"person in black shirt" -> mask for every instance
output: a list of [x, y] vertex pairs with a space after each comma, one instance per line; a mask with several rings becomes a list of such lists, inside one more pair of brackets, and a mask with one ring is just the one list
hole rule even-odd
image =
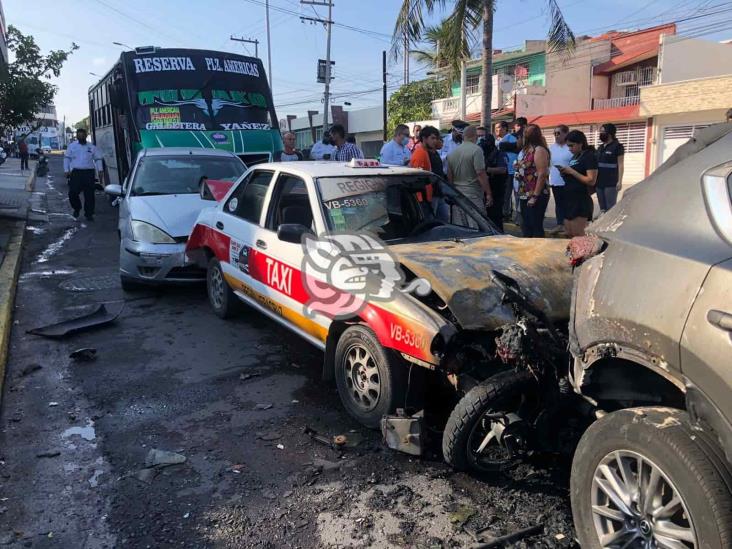
[[622, 187], [622, 181], [624, 169], [624, 147], [616, 138], [616, 126], [610, 123], [601, 126], [599, 137], [602, 142], [597, 151], [598, 174], [596, 187], [601, 212], [603, 213], [611, 208], [616, 204], [618, 194]]
[[504, 194], [506, 191], [507, 167], [507, 155], [496, 146], [494, 135], [486, 134], [480, 145], [483, 151], [486, 165], [486, 172], [489, 177], [489, 183], [493, 200], [491, 205], [486, 207], [486, 212], [487, 216], [503, 234], [504, 231], [503, 222], [503, 216]]
[[555, 166], [560, 172], [565, 183], [564, 196], [565, 218], [565, 230], [568, 237], [583, 236], [585, 229], [593, 214], [593, 202], [591, 197], [597, 176], [598, 168], [594, 149], [589, 146], [585, 134], [577, 130], [572, 130], [567, 136], [567, 144], [573, 155], [568, 166]]

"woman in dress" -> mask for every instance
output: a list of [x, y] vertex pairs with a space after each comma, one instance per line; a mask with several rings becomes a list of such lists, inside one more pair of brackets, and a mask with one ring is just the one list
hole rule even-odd
[[529, 238], [544, 238], [544, 233], [543, 223], [549, 199], [549, 189], [547, 184], [550, 164], [550, 154], [544, 137], [539, 126], [532, 124], [527, 126], [524, 132], [523, 147], [516, 162], [515, 177], [518, 181], [522, 232], [523, 236]]
[[594, 149], [588, 145], [587, 139], [584, 133], [578, 130], [574, 130], [568, 133], [566, 140], [568, 147], [573, 156], [568, 166], [557, 166], [565, 183], [564, 195], [565, 218], [565, 229], [567, 236], [571, 237], [584, 235], [586, 226], [593, 216], [593, 205], [592, 196], [598, 171], [597, 166], [597, 161]]

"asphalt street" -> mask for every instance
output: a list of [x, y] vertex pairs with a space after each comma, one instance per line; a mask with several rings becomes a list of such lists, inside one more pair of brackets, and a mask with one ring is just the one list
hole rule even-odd
[[[250, 310], [233, 321], [222, 321], [210, 311], [203, 286], [124, 293], [119, 286], [116, 211], [101, 193], [97, 195], [98, 210], [96, 222], [76, 221], [70, 216], [60, 157], [51, 158], [51, 177], [38, 179], [35, 190], [46, 217], [29, 223], [20, 279], [0, 425], [0, 544], [15, 547], [465, 547], [476, 542], [469, 532], [485, 529], [485, 536], [497, 536], [537, 524], [545, 525], [545, 534], [519, 543], [515, 547], [568, 547], [573, 543], [566, 463], [528, 463], [500, 476], [482, 479], [449, 470], [438, 457], [416, 459], [385, 449], [378, 433], [363, 430], [343, 412], [334, 386], [320, 381], [321, 353], [258, 313]], [[27, 334], [27, 330], [77, 315], [102, 302], [125, 306], [118, 320], [110, 326], [57, 341]], [[347, 435], [348, 445], [339, 452], [314, 441], [302, 432], [306, 424], [327, 435]], [[168, 466], [145, 467], [153, 449], [183, 455], [186, 461]], [[97, 349], [97, 358], [89, 363], [68, 358], [72, 350], [89, 347]]]

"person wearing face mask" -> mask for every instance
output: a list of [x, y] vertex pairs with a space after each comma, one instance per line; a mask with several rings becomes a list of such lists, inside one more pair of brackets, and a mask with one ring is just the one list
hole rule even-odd
[[602, 143], [597, 150], [597, 159], [598, 171], [596, 189], [601, 212], [604, 213], [616, 204], [618, 194], [622, 188], [622, 181], [624, 169], [624, 147], [616, 138], [616, 128], [614, 124], [608, 123], [601, 126], [599, 137]]
[[448, 173], [448, 167], [447, 156], [453, 151], [458, 148], [463, 141], [463, 133], [468, 124], [469, 123], [459, 120], [453, 120], [451, 133], [447, 135], [443, 141], [443, 146], [440, 151], [440, 155], [445, 173]]
[[410, 132], [409, 127], [403, 124], [399, 124], [395, 130], [393, 139], [383, 145], [380, 152], [380, 162], [385, 165], [402, 166], [408, 165], [411, 157], [411, 154], [407, 146], [410, 140]]
[[79, 128], [76, 133], [77, 141], [69, 144], [64, 155], [64, 172], [69, 181], [69, 190], [68, 195], [74, 218], [78, 218], [83, 205], [78, 195], [83, 192], [84, 198], [83, 206], [86, 219], [90, 221], [94, 221], [95, 201], [95, 176], [98, 172], [100, 184], [103, 180], [103, 166], [102, 161], [103, 157], [94, 144], [87, 142], [87, 131]]
[[335, 158], [336, 147], [332, 143], [331, 137], [329, 132], [325, 132], [321, 141], [316, 142], [313, 146], [310, 152], [310, 158], [313, 160], [331, 160]]

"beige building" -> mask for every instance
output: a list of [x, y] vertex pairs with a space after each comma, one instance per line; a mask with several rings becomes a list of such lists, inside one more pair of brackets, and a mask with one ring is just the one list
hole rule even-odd
[[732, 108], [732, 44], [720, 43], [674, 36], [664, 36], [662, 41], [659, 59], [659, 83], [641, 89], [640, 114], [652, 120], [650, 147], [647, 157], [646, 173], [650, 173], [664, 161], [681, 145], [694, 135], [695, 131], [714, 123], [725, 122], [727, 109]]

